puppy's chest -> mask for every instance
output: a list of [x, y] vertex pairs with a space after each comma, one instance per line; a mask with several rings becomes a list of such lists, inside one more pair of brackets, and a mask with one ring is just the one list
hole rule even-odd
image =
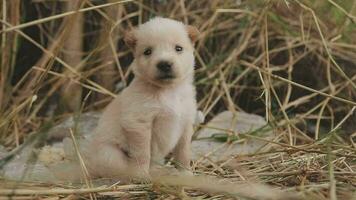
[[188, 100], [178, 96], [174, 96], [169, 98], [164, 99], [163, 97], [161, 100], [161, 105], [159, 109], [159, 112], [154, 121], [153, 127], [152, 140], [152, 151], [154, 157], [159, 156], [164, 156], [170, 152], [174, 148], [181, 136], [184, 130], [185, 124], [187, 123], [188, 113], [189, 112], [188, 107], [189, 102]]

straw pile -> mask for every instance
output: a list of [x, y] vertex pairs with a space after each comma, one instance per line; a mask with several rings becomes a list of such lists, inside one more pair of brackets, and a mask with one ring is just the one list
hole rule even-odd
[[[122, 41], [124, 31], [157, 15], [176, 19], [197, 26], [201, 33], [196, 49], [196, 79], [199, 107], [206, 115], [207, 121], [223, 110], [250, 112], [264, 116], [273, 130], [275, 138], [267, 141], [275, 146], [268, 152], [234, 157], [220, 163], [208, 162], [194, 163], [194, 171], [199, 177], [162, 178], [151, 183], [138, 183], [128, 185], [95, 183], [89, 188], [85, 185], [66, 185], [0, 180], [0, 199], [88, 199], [113, 199], [120, 197], [127, 199], [278, 199], [356, 199], [356, 30], [356, 1], [319, 0], [315, 1], [297, 0], [263, 1], [211, 0], [120, 0], [116, 1], [86, 0], [61, 1], [39, 0], [26, 1], [14, 0], [1, 0], [1, 33], [0, 120], [0, 140], [7, 150], [11, 150], [25, 142], [31, 134], [42, 130], [74, 113], [90, 111], [103, 108], [112, 98], [120, 87], [127, 85], [133, 77], [129, 66], [132, 56]], [[258, 137], [250, 134], [245, 137]], [[226, 140], [230, 141], [228, 131]]]

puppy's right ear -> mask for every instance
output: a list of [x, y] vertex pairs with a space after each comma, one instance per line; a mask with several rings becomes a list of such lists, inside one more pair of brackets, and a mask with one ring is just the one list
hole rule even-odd
[[194, 26], [190, 25], [186, 25], [186, 29], [188, 33], [188, 35], [192, 42], [195, 43], [197, 40], [200, 34], [199, 30]]
[[135, 31], [134, 30], [130, 30], [130, 31], [125, 32], [124, 37], [124, 41], [129, 48], [133, 50], [134, 50], [137, 42], [137, 39], [135, 35]]

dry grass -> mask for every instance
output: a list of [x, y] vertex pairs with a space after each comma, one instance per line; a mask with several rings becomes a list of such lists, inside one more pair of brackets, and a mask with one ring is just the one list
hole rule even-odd
[[[131, 56], [128, 50], [122, 43], [123, 31], [156, 15], [175, 18], [197, 26], [201, 32], [196, 51], [197, 64], [196, 75], [196, 84], [198, 91], [199, 108], [205, 113], [208, 120], [223, 110], [251, 112], [265, 116], [275, 135], [274, 139], [268, 142], [276, 146], [268, 152], [238, 156], [220, 163], [215, 163], [206, 158], [193, 163], [194, 171], [199, 177], [162, 178], [151, 183], [126, 185], [118, 184], [109, 185], [94, 181], [93, 185], [63, 185], [36, 183], [0, 181], [0, 199], [78, 199], [108, 199], [117, 197], [139, 199], [290, 199], [356, 199], [356, 94], [356, 36], [355, 25], [356, 2], [351, 1], [321, 0], [310, 2], [305, 0], [263, 1], [210, 0], [178, 1], [171, 0], [79, 1], [75, 11], [64, 11], [64, 1], [34, 0], [30, 3], [17, 0], [1, 0], [1, 39], [0, 114], [0, 142], [9, 150], [21, 145], [28, 137], [50, 123], [59, 121], [73, 112], [80, 112], [103, 108], [115, 96], [114, 84], [126, 85], [131, 79], [131, 70], [128, 66]], [[68, 39], [79, 13], [84, 15], [84, 49], [80, 52], [71, 52], [62, 46]], [[59, 95], [69, 83], [82, 91], [82, 104], [62, 107], [65, 100]], [[81, 57], [82, 62], [74, 64], [66, 59], [65, 54], [74, 54]], [[25, 13], [26, 6], [31, 6], [38, 17]], [[258, 136], [247, 134], [243, 136], [267, 140]], [[226, 131], [228, 142], [229, 138], [230, 132]]]

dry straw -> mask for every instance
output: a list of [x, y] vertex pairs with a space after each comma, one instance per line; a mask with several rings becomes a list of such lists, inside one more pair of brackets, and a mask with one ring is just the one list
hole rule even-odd
[[[209, 157], [212, 152], [193, 162], [193, 170], [197, 177], [160, 177], [148, 183], [123, 184], [89, 180], [85, 171], [85, 164], [82, 165], [86, 184], [77, 185], [24, 182], [0, 181], [0, 199], [74, 199], [81, 198], [100, 199], [104, 198], [145, 199], [290, 199], [356, 199], [356, 118], [354, 113], [356, 104], [356, 39], [355, 23], [356, 1], [321, 0], [247, 1], [226, 0], [222, 1], [198, 0], [187, 1], [151, 0], [112, 0], [102, 1], [76, 0], [72, 7], [67, 7], [68, 1], [34, 0], [29, 2], [17, 0], [1, 0], [1, 33], [0, 118], [0, 142], [9, 150], [21, 145], [31, 133], [35, 133], [51, 121], [58, 122], [82, 108], [79, 112], [103, 108], [116, 94], [115, 86], [126, 85], [130, 82], [132, 71], [128, 65], [131, 58], [129, 51], [122, 43], [123, 32], [157, 15], [174, 18], [197, 26], [202, 33], [196, 46], [196, 83], [198, 91], [198, 104], [209, 120], [223, 110], [252, 112], [265, 117], [275, 137], [270, 140], [259, 136], [259, 130], [233, 138], [228, 136], [238, 134], [222, 128], [216, 131], [226, 134], [226, 143], [222, 143], [222, 147], [252, 139], [264, 141], [271, 146], [270, 150], [249, 155], [237, 155], [221, 162], [213, 162]], [[70, 82], [80, 93], [79, 99], [85, 103], [64, 104], [63, 89]], [[73, 38], [72, 31], [83, 36], [83, 46], [72, 46], [66, 42]], [[38, 16], [33, 20], [24, 11], [32, 8]], [[36, 63], [31, 63], [32, 51], [41, 53]], [[82, 24], [84, 29], [73, 29], [73, 24]], [[32, 50], [21, 54], [25, 46]], [[75, 57], [68, 60], [68, 53]], [[29, 30], [36, 30], [36, 36]]]

